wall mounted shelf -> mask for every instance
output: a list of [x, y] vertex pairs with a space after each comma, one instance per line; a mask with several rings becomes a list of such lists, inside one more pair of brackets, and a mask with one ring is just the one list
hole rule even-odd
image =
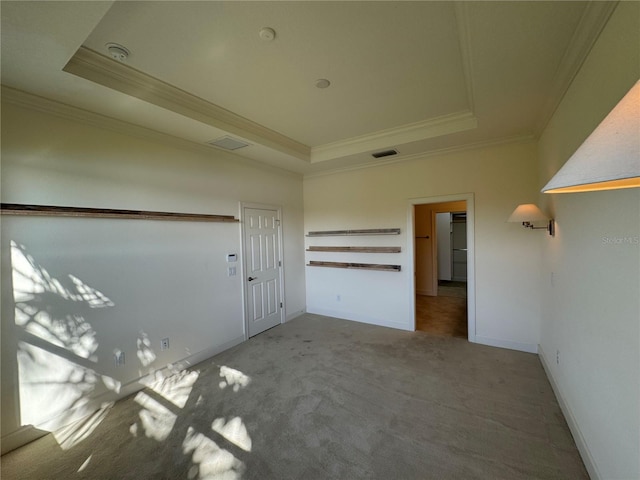
[[368, 253], [401, 253], [401, 247], [366, 247], [344, 246], [310, 246], [305, 250], [312, 252], [345, 252]]
[[373, 264], [363, 263], [329, 262], [317, 261], [310, 261], [306, 266], [319, 267], [337, 268], [348, 269], [357, 269], [372, 270], [387, 271], [400, 272], [402, 266], [398, 265]]
[[371, 235], [400, 235], [400, 228], [390, 228], [388, 229], [372, 229], [350, 230], [338, 230], [316, 231], [312, 231], [308, 232], [307, 237], [334, 236], [348, 236]]
[[165, 212], [149, 211], [72, 207], [58, 206], [3, 203], [0, 206], [0, 215], [40, 216], [79, 217], [101, 218], [151, 220], [178, 221], [213, 222], [221, 222], [236, 223], [240, 221], [233, 216], [225, 215], [197, 214]]

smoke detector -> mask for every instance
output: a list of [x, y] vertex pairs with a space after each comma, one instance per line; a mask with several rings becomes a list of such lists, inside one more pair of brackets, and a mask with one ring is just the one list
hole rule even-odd
[[124, 62], [126, 61], [130, 53], [128, 49], [121, 45], [114, 43], [108, 43], [105, 45], [110, 56], [117, 61]]
[[264, 42], [270, 42], [274, 40], [276, 35], [276, 34], [275, 30], [269, 27], [264, 27], [259, 30], [259, 35], [260, 39]]

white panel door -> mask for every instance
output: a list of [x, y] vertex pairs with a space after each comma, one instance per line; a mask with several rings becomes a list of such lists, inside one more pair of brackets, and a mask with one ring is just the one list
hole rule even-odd
[[243, 216], [245, 241], [246, 279], [248, 329], [250, 337], [258, 334], [281, 323], [282, 318], [280, 274], [281, 263], [280, 258], [280, 244], [278, 211], [274, 210], [245, 207]]

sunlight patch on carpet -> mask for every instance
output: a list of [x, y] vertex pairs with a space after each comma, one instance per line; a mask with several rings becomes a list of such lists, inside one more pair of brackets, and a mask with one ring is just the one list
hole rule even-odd
[[242, 420], [240, 417], [235, 417], [225, 423], [225, 418], [217, 418], [212, 424], [212, 430], [216, 432], [235, 445], [247, 452], [251, 452], [252, 445], [252, 441]]
[[89, 456], [83, 463], [79, 468], [77, 471], [79, 473], [81, 472], [87, 467], [91, 460], [93, 455], [89, 455]]
[[191, 454], [194, 465], [189, 471], [188, 478], [191, 480], [240, 480], [245, 469], [245, 464], [228, 451], [220, 448], [213, 440], [189, 427], [188, 431], [182, 446], [184, 455]]
[[176, 421], [177, 416], [164, 406], [144, 392], [140, 392], [135, 396], [135, 401], [143, 407], [139, 414], [140, 420], [146, 436], [159, 441], [163, 441], [168, 437], [172, 430]]
[[240, 371], [226, 366], [220, 366], [220, 376], [225, 379], [219, 383], [220, 389], [225, 389], [228, 385], [232, 387], [234, 392], [238, 392], [242, 388], [246, 387], [250, 383], [251, 379], [246, 375]]
[[105, 418], [116, 402], [109, 402], [102, 405], [101, 408], [92, 415], [82, 420], [65, 427], [53, 433], [55, 439], [63, 450], [69, 450], [90, 436]]
[[185, 370], [166, 377], [160, 372], [143, 378], [139, 381], [141, 383], [179, 408], [184, 408], [193, 388], [193, 387], [199, 376], [199, 371], [187, 371]]

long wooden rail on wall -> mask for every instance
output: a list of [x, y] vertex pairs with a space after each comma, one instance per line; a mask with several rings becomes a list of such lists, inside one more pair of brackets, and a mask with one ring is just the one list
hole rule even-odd
[[401, 253], [401, 247], [380, 247], [366, 246], [362, 247], [352, 246], [310, 246], [305, 250], [312, 252], [344, 252], [367, 253]]
[[2, 203], [0, 206], [0, 215], [42, 216], [81, 217], [100, 218], [123, 219], [179, 221], [214, 222], [240, 222], [234, 216], [226, 215], [197, 214], [132, 210], [108, 209], [39, 205], [16, 204], [10, 203]]
[[373, 264], [363, 263], [341, 262], [310, 261], [308, 266], [317, 267], [323, 267], [347, 269], [358, 269], [373, 270], [388, 271], [401, 272], [401, 265]]
[[387, 229], [371, 229], [349, 230], [342, 230], [320, 231], [312, 231], [308, 232], [307, 237], [331, 236], [348, 236], [371, 235], [400, 235], [400, 228], [389, 228]]

